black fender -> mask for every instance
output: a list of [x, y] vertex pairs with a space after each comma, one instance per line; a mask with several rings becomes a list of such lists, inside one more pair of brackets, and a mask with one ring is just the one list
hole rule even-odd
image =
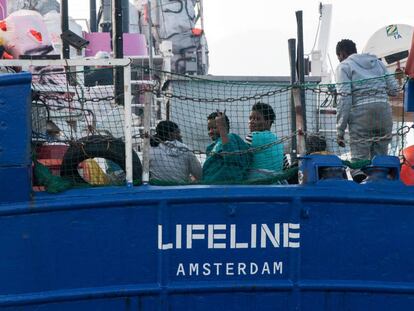
[[[70, 145], [63, 158], [60, 172], [62, 177], [69, 179], [76, 183], [87, 183], [79, 174], [78, 169], [79, 162], [80, 163], [87, 159], [96, 158], [104, 158], [112, 161], [121, 167], [125, 172], [125, 144], [122, 140], [108, 136], [101, 136], [95, 135], [93, 136], [89, 136], [78, 140]], [[133, 166], [133, 180], [141, 183], [142, 179], [142, 166], [139, 158], [135, 151], [132, 152]]]

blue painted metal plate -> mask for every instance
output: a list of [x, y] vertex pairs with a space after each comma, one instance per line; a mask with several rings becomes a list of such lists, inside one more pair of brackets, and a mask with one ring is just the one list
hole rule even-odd
[[414, 308], [414, 271], [412, 267], [414, 231], [414, 198], [412, 188], [391, 183], [387, 186], [360, 185], [356, 187], [345, 187], [340, 191], [326, 183], [322, 186], [208, 187], [159, 187], [115, 188], [72, 190], [60, 195], [36, 195], [30, 203], [0, 205], [0, 306], [12, 310], [185, 310], [234, 310], [388, 310], [392, 304], [395, 310], [409, 310]]
[[31, 151], [30, 147], [31, 135], [31, 73], [16, 73], [14, 74], [1, 74], [0, 77], [0, 167], [9, 166], [28, 166], [31, 162]]

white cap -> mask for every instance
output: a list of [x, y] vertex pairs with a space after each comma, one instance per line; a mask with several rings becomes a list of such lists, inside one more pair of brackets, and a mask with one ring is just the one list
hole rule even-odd
[[97, 59], [108, 59], [110, 58], [110, 54], [108, 52], [104, 51], [99, 51], [95, 54], [94, 58]]

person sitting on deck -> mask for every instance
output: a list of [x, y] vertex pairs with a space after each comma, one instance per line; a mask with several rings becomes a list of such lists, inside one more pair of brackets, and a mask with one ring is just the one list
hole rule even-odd
[[177, 183], [189, 183], [192, 181], [199, 180], [202, 174], [202, 170], [200, 162], [187, 146], [181, 142], [182, 140], [180, 130], [177, 124], [171, 121], [160, 121], [156, 128], [156, 135], [151, 139], [150, 160], [150, 176], [152, 180], [156, 180], [164, 182]]
[[274, 133], [270, 131], [275, 118], [275, 113], [271, 106], [265, 103], [258, 102], [253, 105], [249, 118], [249, 125], [250, 133], [246, 136], [246, 141], [250, 146], [253, 151], [252, 153], [253, 159], [249, 171], [249, 179], [255, 179], [268, 177], [273, 175], [277, 172], [281, 172], [283, 169], [283, 143], [277, 143], [278, 138]]
[[248, 151], [249, 146], [237, 135], [229, 132], [230, 126], [230, 122], [225, 113], [219, 112], [213, 112], [208, 117], [208, 127], [209, 135], [213, 142], [206, 149], [207, 158], [203, 166], [203, 182], [213, 184], [217, 183], [220, 184], [230, 183], [228, 184], [241, 183], [246, 179], [248, 168], [251, 162], [251, 155]]

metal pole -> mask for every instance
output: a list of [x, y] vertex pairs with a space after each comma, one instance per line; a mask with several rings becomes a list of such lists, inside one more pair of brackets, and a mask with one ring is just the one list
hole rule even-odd
[[203, 4], [203, 0], [200, 0], [200, 10], [199, 12], [200, 16], [201, 28], [203, 32], [200, 43], [201, 43], [201, 60], [202, 70], [201, 74], [206, 75], [208, 70], [207, 71], [207, 66], [206, 47], [206, 42], [204, 30], [204, 17]]
[[124, 82], [125, 80], [124, 88], [124, 92], [125, 104], [124, 108], [125, 118], [124, 116], [125, 121], [124, 125], [125, 137], [125, 151], [126, 159], [125, 157], [126, 171], [126, 183], [128, 187], [133, 187], [133, 166], [132, 151], [133, 153], [132, 144], [132, 111], [131, 80], [131, 69], [130, 65], [124, 67]]
[[[290, 66], [290, 84], [293, 85], [296, 83], [296, 39], [291, 38], [288, 41], [289, 60]], [[292, 91], [290, 104], [291, 104], [290, 112], [291, 118], [291, 133], [295, 133], [297, 128], [296, 125], [296, 113], [294, 100]], [[291, 142], [291, 157], [292, 163], [297, 157], [297, 141], [296, 136], [293, 136]]]
[[[149, 41], [149, 66], [151, 70], [153, 67], [153, 42], [152, 29], [153, 25], [152, 20], [152, 5], [151, 0], [148, 0], [148, 21]], [[151, 81], [152, 79], [152, 72], [150, 69], [149, 73], [149, 77]]]
[[102, 17], [102, 21], [100, 25], [101, 27], [101, 31], [104, 32], [110, 32], [112, 23], [111, 22], [112, 19], [111, 14], [112, 10], [111, 9], [111, 0], [100, 0], [102, 1], [101, 4], [103, 12]]
[[[149, 181], [149, 158], [150, 142], [151, 120], [151, 113], [153, 102], [153, 96], [154, 95], [150, 94], [149, 98], [145, 100], [144, 107], [144, 128], [143, 151], [143, 183], [148, 185]], [[152, 33], [152, 7], [151, 0], [148, 0], [147, 4], [148, 16], [148, 27], [149, 59], [149, 63], [148, 80], [152, 81], [153, 55], [153, 51], [152, 46], [153, 46]]]
[[97, 32], [97, 19], [96, 4], [96, 0], [90, 0], [90, 31], [93, 32]]
[[122, 30], [123, 28], [123, 33], [129, 33], [129, 0], [123, 0], [122, 3], [123, 19], [123, 23]]
[[[132, 179], [133, 179], [132, 172], [133, 169], [132, 164], [132, 139], [131, 120], [132, 116], [131, 103], [131, 91], [130, 89], [131, 85], [130, 81], [131, 75], [130, 67], [124, 69], [124, 67], [116, 67], [114, 71], [114, 84], [115, 100], [117, 104], [124, 107], [124, 112], [125, 116], [124, 125], [125, 145], [126, 177], [127, 186], [133, 186]], [[118, 59], [123, 59], [123, 40], [122, 21], [123, 17], [122, 12], [122, 0], [112, 0], [113, 15], [112, 16], [112, 37], [114, 57]], [[125, 78], [129, 83], [125, 86]]]
[[306, 112], [305, 91], [304, 87], [305, 80], [304, 51], [303, 28], [303, 11], [296, 11], [297, 27], [297, 34], [298, 38], [297, 53], [298, 78], [301, 86], [301, 101], [303, 121], [303, 126], [302, 130], [306, 132], [307, 128], [306, 121]]
[[[68, 30], [69, 30], [68, 8], [68, 0], [61, 0], [61, 27], [62, 33], [63, 33]], [[62, 55], [63, 59], [69, 59], [70, 57], [70, 51], [69, 44], [66, 42], [62, 40]]]
[[[124, 55], [123, 54], [123, 42], [122, 21], [123, 17], [122, 12], [122, 0], [112, 0], [113, 13], [112, 24], [113, 25], [112, 34], [112, 38], [114, 54], [114, 57], [122, 59]], [[117, 67], [115, 70], [114, 81], [115, 89], [115, 93], [116, 103], [119, 105], [124, 105], [123, 86], [124, 88], [124, 78], [123, 67]]]

